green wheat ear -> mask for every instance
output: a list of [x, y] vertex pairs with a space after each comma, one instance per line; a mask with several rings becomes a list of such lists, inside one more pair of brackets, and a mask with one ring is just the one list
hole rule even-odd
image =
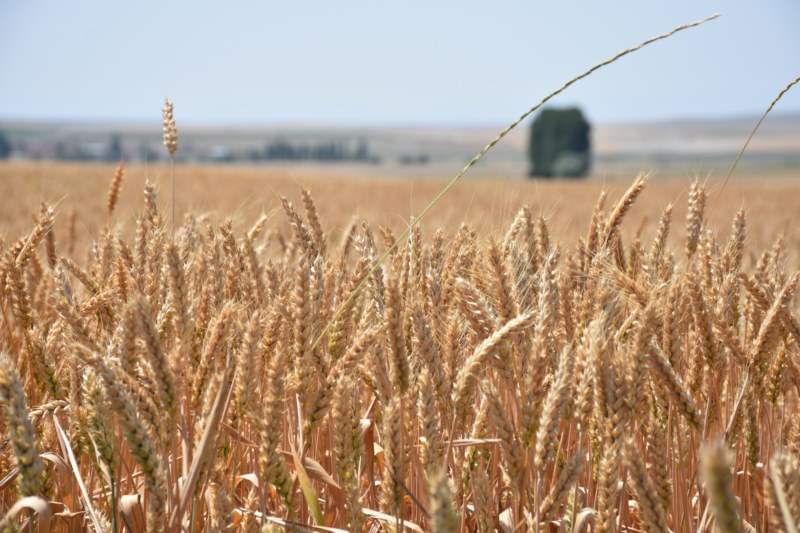
[[575, 83], [589, 76], [598, 70], [615, 62], [623, 57], [639, 50], [655, 42], [666, 39], [679, 32], [695, 27], [720, 17], [722, 13], [716, 13], [701, 20], [679, 26], [666, 33], [648, 39], [633, 47], [622, 51], [610, 58], [599, 63], [565, 83], [560, 87], [546, 96], [504, 129], [467, 163], [465, 167], [454, 177], [447, 184], [420, 213], [384, 253], [379, 258], [362, 279], [347, 299], [338, 308], [312, 345], [312, 349], [315, 349], [323, 337], [327, 335], [333, 323], [344, 309], [348, 307], [353, 299], [357, 297], [367, 282], [385, 260], [409, 234], [410, 232], [468, 171], [476, 164], [496, 145], [510, 132], [529, 116], [550, 100], [564, 91]]

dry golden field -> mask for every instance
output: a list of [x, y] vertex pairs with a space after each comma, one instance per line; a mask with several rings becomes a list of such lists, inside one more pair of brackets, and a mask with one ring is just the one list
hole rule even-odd
[[576, 182], [463, 181], [380, 263], [383, 252], [446, 181], [348, 178], [252, 168], [177, 166], [176, 227], [171, 222], [170, 168], [132, 166], [115, 175], [115, 166], [6, 163], [0, 165], [0, 284], [0, 431], [0, 529], [51, 531], [423, 531], [450, 532], [795, 531], [800, 520], [800, 329], [796, 311], [800, 185], [794, 177], [736, 178], [718, 195], [719, 183], [682, 177]]
[[[286, 231], [288, 227], [279, 212], [281, 194], [296, 202], [302, 187], [310, 189], [322, 219], [333, 238], [338, 238], [354, 218], [363, 217], [376, 227], [388, 227], [398, 234], [446, 184], [447, 175], [429, 179], [401, 179], [377, 176], [347, 178], [338, 173], [315, 170], [292, 171], [267, 167], [181, 166], [176, 169], [178, 221], [187, 213], [206, 213], [217, 224], [231, 217], [235, 226], [246, 227], [264, 213], [271, 217], [271, 224]], [[523, 205], [548, 219], [555, 240], [569, 244], [587, 232], [595, 201], [602, 190], [621, 195], [636, 175], [607, 182], [596, 179], [585, 181], [527, 181], [483, 178], [474, 181], [467, 176], [429, 215], [424, 224], [428, 234], [441, 227], [450, 236], [465, 222], [484, 235], [504, 229]], [[117, 165], [61, 163], [0, 162], [0, 198], [4, 199], [0, 216], [0, 234], [14, 239], [27, 229], [42, 200], [55, 207], [60, 223], [56, 224], [56, 234], [65, 231], [64, 219], [75, 210], [78, 241], [85, 242], [107, 224], [104, 202], [108, 185]], [[771, 245], [780, 233], [793, 244], [800, 237], [794, 227], [800, 215], [800, 171], [782, 174], [770, 173], [766, 179], [755, 176], [733, 177], [720, 196], [719, 176], [707, 179], [709, 227], [726, 235], [735, 212], [744, 207], [751, 224], [747, 241], [759, 248]], [[624, 231], [633, 233], [643, 225], [653, 233], [664, 208], [669, 202], [675, 203], [674, 218], [683, 221], [686, 213], [686, 197], [695, 175], [688, 171], [682, 176], [653, 173], [647, 192], [633, 206]], [[169, 207], [170, 183], [168, 166], [127, 166], [119, 206], [112, 223], [124, 232], [132, 232], [134, 219], [142, 208], [142, 193], [146, 179], [154, 183], [164, 207]], [[679, 225], [672, 237], [683, 239], [685, 229]]]

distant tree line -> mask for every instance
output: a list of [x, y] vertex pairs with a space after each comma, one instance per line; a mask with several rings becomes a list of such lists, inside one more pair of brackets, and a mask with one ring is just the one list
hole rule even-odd
[[[52, 157], [61, 160], [84, 161], [119, 161], [123, 156], [122, 144], [118, 135], [112, 135], [108, 143], [88, 143], [80, 144], [61, 140], [52, 145]], [[5, 159], [17, 154], [23, 157], [30, 155], [29, 148], [29, 143], [17, 140], [13, 144], [9, 135], [0, 130], [0, 159]]]
[[[371, 153], [366, 139], [337, 139], [312, 142], [280, 138], [268, 142], [258, 148], [230, 148], [223, 145], [210, 145], [206, 143], [188, 144], [182, 152], [183, 160], [207, 162], [232, 162], [243, 161], [260, 162], [277, 161], [342, 162], [379, 163], [381, 158]], [[139, 157], [146, 157], [151, 161], [159, 161], [164, 155], [159, 143], [141, 143], [134, 146], [129, 140], [124, 141], [119, 134], [114, 133], [102, 140], [87, 141], [74, 139], [18, 140], [12, 143], [10, 135], [0, 131], [0, 160], [14, 155], [24, 158], [72, 161], [100, 161], [115, 162], [121, 159], [135, 160]]]
[[284, 139], [278, 139], [266, 145], [262, 151], [251, 154], [251, 159], [255, 160], [278, 161], [318, 161], [329, 162], [346, 161], [376, 163], [380, 160], [370, 153], [366, 140], [359, 140], [354, 149], [346, 141], [326, 141], [315, 144], [291, 142]]
[[55, 146], [55, 155], [58, 160], [80, 161], [99, 161], [116, 162], [123, 158], [123, 153], [120, 138], [115, 135], [110, 138], [109, 143], [92, 143], [78, 144], [62, 141], [58, 141]]

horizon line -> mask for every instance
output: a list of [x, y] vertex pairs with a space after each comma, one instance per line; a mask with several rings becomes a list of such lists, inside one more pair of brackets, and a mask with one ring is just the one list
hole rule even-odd
[[[352, 129], [478, 129], [502, 127], [506, 122], [500, 121], [449, 122], [399, 121], [390, 120], [367, 122], [285, 120], [273, 121], [222, 121], [206, 120], [200, 121], [186, 120], [181, 122], [182, 128], [189, 130], [222, 130], [226, 129], [255, 130], [266, 128], [280, 128], [299, 129], [318, 128], [347, 130]], [[138, 118], [87, 118], [65, 117], [55, 118], [0, 116], [0, 125], [24, 125], [29, 126], [44, 125], [83, 127], [110, 127], [114, 126], [135, 127], [152, 127], [153, 123], [161, 124], [160, 114], [152, 119]], [[678, 115], [671, 117], [593, 121], [592, 125], [613, 126], [621, 126], [641, 124], [671, 124], [691, 122], [720, 122], [750, 120], [758, 120], [760, 113], [737, 113], [721, 115]], [[787, 110], [774, 113], [769, 117], [773, 120], [800, 119], [800, 110]]]

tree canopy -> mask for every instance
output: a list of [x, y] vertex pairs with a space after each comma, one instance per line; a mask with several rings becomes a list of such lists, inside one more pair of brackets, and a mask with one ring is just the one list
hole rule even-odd
[[558, 177], [581, 177], [588, 173], [591, 158], [590, 147], [590, 126], [580, 109], [573, 107], [561, 109], [548, 108], [541, 111], [532, 123], [529, 146], [530, 176], [551, 178]]

